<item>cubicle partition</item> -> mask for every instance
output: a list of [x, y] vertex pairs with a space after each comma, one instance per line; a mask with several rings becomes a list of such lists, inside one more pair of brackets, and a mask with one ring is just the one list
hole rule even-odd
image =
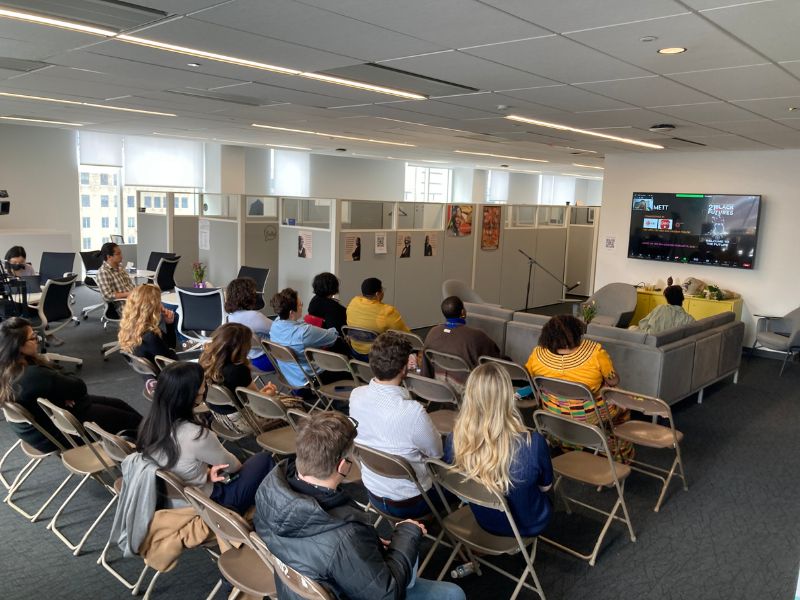
[[201, 217], [198, 221], [198, 237], [199, 241], [198, 258], [206, 267], [206, 280], [210, 282], [216, 287], [224, 287], [236, 276], [239, 266], [239, 239], [238, 222], [234, 219]]
[[135, 260], [136, 267], [145, 269], [151, 252], [173, 252], [169, 246], [169, 220], [167, 215], [162, 213], [143, 212], [139, 212], [137, 216], [137, 251], [136, 258], [125, 258], [126, 262]]
[[572, 291], [573, 294], [588, 296], [593, 293], [593, 278], [596, 254], [594, 250], [597, 246], [597, 239], [598, 231], [596, 224], [599, 209], [595, 207], [572, 207], [570, 211], [570, 222], [568, 228], [566, 280], [570, 285], [580, 281], [579, 286]]
[[173, 241], [171, 251], [181, 257], [175, 275], [176, 285], [186, 286], [191, 285], [193, 281], [192, 265], [199, 260], [198, 235], [198, 217], [193, 215], [176, 215], [173, 220]]

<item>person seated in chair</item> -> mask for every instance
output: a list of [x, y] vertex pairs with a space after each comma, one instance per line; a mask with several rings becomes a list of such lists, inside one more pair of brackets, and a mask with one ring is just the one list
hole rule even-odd
[[[399, 312], [394, 306], [383, 303], [384, 292], [381, 280], [377, 278], [371, 277], [364, 280], [361, 285], [361, 296], [354, 297], [347, 306], [347, 325], [370, 330], [380, 333], [390, 330], [410, 331]], [[370, 344], [361, 342], [353, 341], [352, 345], [355, 352], [365, 355], [369, 352]]]
[[640, 320], [637, 326], [632, 326], [631, 329], [636, 329], [648, 333], [653, 334], [670, 329], [687, 325], [696, 320], [684, 310], [682, 306], [684, 299], [683, 291], [680, 285], [673, 285], [665, 288], [663, 292], [664, 296], [667, 300], [667, 304], [657, 306], [647, 315]]
[[[241, 324], [248, 327], [257, 340], [269, 339], [269, 332], [273, 322], [257, 309], [259, 298], [255, 281], [247, 276], [231, 280], [226, 289], [224, 309], [228, 314], [228, 322]], [[252, 366], [259, 371], [274, 371], [273, 367], [260, 345], [256, 347], [251, 344], [248, 353], [248, 358]]]
[[32, 264], [27, 262], [27, 256], [24, 247], [20, 246], [12, 246], [7, 252], [5, 256], [5, 266], [9, 276], [19, 277], [28, 276], [35, 276], [36, 274]]
[[115, 301], [127, 299], [135, 285], [130, 276], [121, 265], [123, 260], [122, 250], [118, 245], [112, 242], [107, 242], [100, 248], [100, 253], [103, 263], [100, 267], [95, 278], [99, 289], [105, 301], [113, 304], [119, 314], [121, 314], [121, 303]]
[[[434, 504], [440, 504], [440, 496], [431, 489], [432, 481], [423, 463], [424, 458], [440, 458], [442, 454], [442, 438], [422, 404], [413, 399], [402, 383], [408, 372], [409, 357], [413, 351], [410, 343], [396, 333], [386, 332], [379, 336], [370, 350], [369, 363], [375, 376], [368, 385], [355, 388], [350, 395], [350, 415], [360, 423], [357, 441], [368, 447], [404, 458], [414, 469], [421, 484]], [[414, 483], [406, 480], [387, 478], [374, 473], [364, 466], [361, 475], [371, 503], [385, 512], [401, 518], [415, 518], [428, 514], [430, 509]]]
[[145, 284], [133, 289], [127, 299], [118, 334], [118, 340], [122, 351], [155, 363], [155, 356], [161, 355], [178, 361], [178, 357], [174, 349], [176, 345], [175, 313], [163, 307], [161, 303], [161, 293], [157, 285]]
[[[276, 558], [329, 589], [334, 597], [355, 600], [392, 600], [398, 598], [409, 600], [465, 600], [464, 592], [456, 584], [416, 578], [414, 573], [419, 554], [420, 539], [426, 532], [424, 525], [412, 520], [402, 521], [396, 525], [389, 541], [381, 539], [370, 518], [340, 487], [352, 468], [354, 439], [357, 433], [357, 424], [340, 413], [320, 411], [301, 421], [298, 428], [296, 457], [284, 460], [264, 479], [256, 494], [255, 530]], [[288, 589], [279, 577], [274, 579], [280, 599], [300, 600], [301, 596]]]
[[[499, 348], [483, 331], [466, 325], [466, 313], [463, 302], [456, 296], [449, 296], [442, 301], [441, 308], [445, 320], [445, 324], [432, 327], [426, 337], [423, 349], [422, 374], [427, 377], [435, 377], [433, 366], [424, 354], [424, 350], [429, 349], [444, 353], [451, 354], [462, 358], [470, 369], [476, 367], [481, 356], [489, 356], [495, 358], [502, 358], [503, 356]], [[466, 373], [461, 383], [466, 380]]]

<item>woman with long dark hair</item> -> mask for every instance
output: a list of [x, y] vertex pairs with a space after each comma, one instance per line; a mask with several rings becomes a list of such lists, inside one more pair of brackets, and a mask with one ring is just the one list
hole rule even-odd
[[198, 422], [193, 411], [194, 407], [202, 401], [206, 393], [205, 375], [202, 367], [196, 363], [176, 362], [168, 366], [160, 373], [151, 411], [140, 427], [137, 446], [143, 454], [182, 480], [185, 484], [199, 487], [215, 501], [241, 514], [254, 504], [255, 493], [262, 480], [275, 464], [272, 457], [264, 453], [254, 455], [242, 463], [224, 447], [215, 434]]
[[[227, 286], [225, 298], [225, 310], [228, 314], [228, 323], [238, 323], [247, 327], [257, 339], [269, 339], [269, 332], [273, 322], [256, 308], [258, 304], [258, 292], [254, 279], [247, 277], [233, 279]], [[259, 347], [255, 347], [251, 344], [248, 348], [248, 358], [253, 366], [260, 371], [274, 371], [273, 367], [263, 350]]]
[[[38, 423], [59, 439], [64, 439], [36, 401], [40, 397], [70, 411], [81, 421], [95, 421], [103, 428], [114, 433], [137, 429], [142, 419], [141, 415], [121, 399], [89, 395], [85, 383], [78, 377], [62, 373], [38, 352], [38, 338], [29, 321], [15, 316], [0, 323], [0, 405], [6, 402], [17, 402], [30, 411]], [[8, 423], [22, 440], [43, 451], [50, 451], [54, 449], [49, 441], [30, 425]]]

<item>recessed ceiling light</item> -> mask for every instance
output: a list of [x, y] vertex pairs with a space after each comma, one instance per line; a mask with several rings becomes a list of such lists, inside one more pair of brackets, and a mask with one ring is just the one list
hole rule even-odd
[[640, 38], [640, 42], [648, 43], [651, 42], [655, 41], [659, 38], [656, 36], [645, 36]]
[[68, 122], [34, 118], [22, 117], [4, 116], [0, 116], [0, 119], [7, 120], [16, 121], [31, 122], [48, 124], [74, 126], [79, 127], [84, 125], [81, 123]]
[[252, 123], [251, 125], [255, 127], [273, 130], [312, 135], [336, 139], [343, 139], [381, 144], [408, 147], [415, 147], [414, 144], [405, 143], [358, 137], [306, 130], [272, 126], [262, 124]]
[[187, 66], [195, 68], [197, 68], [201, 66], [201, 64], [196, 62], [190, 62], [192, 63], [187, 63]]
[[683, 47], [670, 47], [666, 48], [662, 48], [658, 50], [658, 53], [664, 55], [671, 55], [683, 53], [687, 51], [687, 48]]
[[788, 107], [788, 111], [794, 111], [798, 110], [798, 107], [792, 106], [793, 107]]
[[519, 122], [528, 123], [533, 125], [565, 131], [571, 131], [577, 133], [597, 137], [628, 144], [640, 146], [653, 149], [663, 149], [663, 146], [622, 137], [572, 127], [555, 123], [537, 120], [515, 115], [509, 115], [504, 118]]
[[0, 9], [0, 17], [4, 17], [44, 25], [96, 35], [107, 36], [115, 36], [118, 32], [100, 28], [44, 16], [1, 8]]
[[456, 150], [452, 151], [455, 153], [479, 156], [485, 156], [499, 158], [505, 158], [513, 160], [518, 160], [532, 162], [538, 162], [545, 163], [550, 162], [547, 160], [537, 159], [514, 156], [507, 155], [503, 155], [491, 153], [475, 152], [467, 151]]
[[4, 92], [0, 92], [0, 97], [5, 97], [48, 102], [71, 105], [82, 106], [127, 112], [163, 116], [175, 117], [177, 114], [145, 110], [113, 106], [100, 104], [54, 98]]
[[600, 170], [604, 170], [604, 167], [598, 166], [589, 165], [576, 163], [572, 163], [572, 166], [595, 169]]

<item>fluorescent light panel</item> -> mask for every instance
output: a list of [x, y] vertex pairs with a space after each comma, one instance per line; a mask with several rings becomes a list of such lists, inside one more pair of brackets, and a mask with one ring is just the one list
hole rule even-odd
[[604, 167], [589, 165], [576, 163], [572, 163], [572, 166], [595, 169], [600, 170], [604, 170]]
[[569, 176], [577, 178], [586, 179], [602, 180], [604, 178], [600, 177], [583, 175], [584, 174], [566, 173], [559, 173], [564, 176]]
[[160, 116], [176, 117], [176, 114], [163, 112], [129, 108], [93, 103], [55, 98], [5, 92], [0, 92], [0, 97], [16, 98], [17, 99], [41, 101], [55, 103], [104, 109]]
[[555, 123], [543, 121], [515, 115], [508, 115], [504, 118], [514, 121], [531, 124], [542, 127], [578, 133], [624, 143], [654, 149], [665, 149], [660, 145], [611, 135], [572, 127]]
[[48, 124], [74, 126], [79, 127], [84, 125], [81, 123], [67, 122], [51, 120], [34, 118], [17, 117], [7, 116], [0, 116], [0, 119], [7, 120], [16, 121], [31, 122]]
[[547, 163], [550, 161], [546, 160], [529, 158], [515, 156], [495, 154], [491, 153], [475, 152], [468, 151], [454, 150], [454, 153], [479, 156], [484, 156], [508, 159], [513, 160], [518, 160], [532, 162]]
[[408, 147], [415, 147], [415, 144], [388, 141], [369, 138], [364, 138], [352, 136], [347, 136], [322, 132], [273, 126], [255, 123], [251, 123], [253, 127], [282, 131], [305, 134], [338, 139], [343, 139], [357, 141], [361, 141], [380, 144]]
[[0, 17], [4, 17], [54, 27], [96, 35], [105, 36], [116, 36], [117, 32], [100, 28], [54, 18], [2, 8], [0, 8]]

